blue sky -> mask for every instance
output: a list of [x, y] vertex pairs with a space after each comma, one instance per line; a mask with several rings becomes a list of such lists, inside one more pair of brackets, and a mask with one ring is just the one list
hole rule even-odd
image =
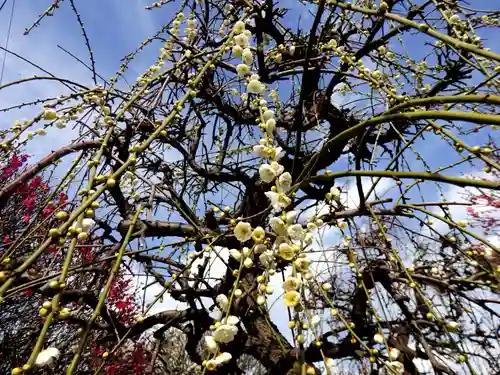
[[[5, 47], [11, 7], [15, 1], [14, 15], [8, 44], [8, 48], [58, 76], [74, 80], [92, 88], [91, 72], [58, 47], [59, 44], [89, 65], [89, 57], [80, 28], [68, 3], [63, 3], [54, 16], [44, 18], [39, 27], [33, 29], [29, 35], [23, 35], [24, 29], [32, 24], [51, 2], [47, 1], [31, 1], [8, 0], [0, 15], [0, 44]], [[174, 12], [176, 8], [174, 3], [149, 12], [143, 8], [150, 4], [150, 0], [130, 0], [125, 2], [116, 0], [103, 1], [88, 0], [75, 2], [85, 24], [94, 54], [98, 73], [107, 79], [115, 73], [123, 56], [133, 51], [147, 37], [153, 35]], [[0, 108], [2, 108], [43, 97], [59, 95], [68, 92], [67, 88], [56, 82], [39, 81], [0, 90]], [[7, 53], [4, 72], [3, 83], [25, 77], [46, 74]], [[293, 27], [300, 18], [300, 28], [307, 30], [313, 18], [308, 11], [312, 6], [286, 0], [278, 5], [291, 8], [283, 24]], [[128, 82], [132, 82], [156, 59], [159, 43], [156, 42], [147, 47], [133, 62], [125, 75]], [[34, 155], [33, 161], [46, 154], [46, 152], [66, 143], [71, 139], [72, 134], [67, 131], [54, 134], [50, 130], [45, 143], [35, 142], [29, 152]], [[443, 154], [442, 150], [434, 146], [437, 142], [427, 140], [418, 145], [419, 150], [426, 154], [426, 159], [431, 165], [436, 166], [455, 160], [455, 155], [451, 153]], [[2, 128], [11, 124], [14, 120], [28, 118], [39, 111], [39, 105], [2, 114]], [[490, 9], [494, 6], [493, 2], [485, 0], [475, 0], [473, 5], [475, 8]], [[416, 61], [425, 54], [425, 50], [411, 49], [412, 56]], [[486, 43], [490, 48], [495, 49], [496, 40], [492, 39]], [[484, 136], [478, 135], [475, 141], [484, 142]], [[122, 81], [119, 87], [126, 88], [126, 83]], [[401, 48], [394, 44], [396, 51]], [[492, 34], [483, 36], [492, 38]], [[462, 170], [467, 172], [468, 166]]]
[[[93, 86], [91, 72], [58, 47], [59, 45], [90, 65], [89, 55], [79, 26], [68, 2], [64, 2], [53, 17], [44, 18], [39, 27], [35, 28], [26, 36], [22, 34], [52, 2], [46, 1], [24, 1], [16, 0], [12, 25], [8, 45], [8, 49], [28, 59], [57, 76], [74, 80], [84, 85]], [[119, 68], [121, 59], [127, 54], [134, 51], [144, 39], [154, 34], [161, 26], [163, 21], [170, 16], [169, 8], [152, 11], [146, 11], [143, 7], [149, 3], [145, 0], [117, 1], [119, 0], [105, 1], [92, 0], [75, 2], [85, 26], [95, 58], [97, 72], [108, 80]], [[3, 108], [42, 97], [55, 96], [68, 92], [67, 88], [57, 82], [39, 81], [5, 89], [0, 91], [0, 107]], [[3, 83], [35, 75], [47, 75], [36, 68], [7, 53]], [[151, 65], [157, 56], [158, 42], [150, 46], [134, 60], [125, 76], [128, 82], [134, 82], [138, 75]], [[37, 158], [60, 145], [67, 143], [71, 135], [66, 132], [60, 132], [56, 135], [48, 134], [45, 145], [35, 144], [36, 148], [28, 150]], [[11, 111], [2, 115], [2, 129], [17, 119], [28, 118], [40, 110], [39, 105], [18, 111]], [[0, 15], [0, 44], [5, 48], [11, 7], [14, 0], [8, 0]], [[127, 83], [123, 82], [119, 85], [125, 89]], [[2, 51], [0, 59], [4, 60]]]

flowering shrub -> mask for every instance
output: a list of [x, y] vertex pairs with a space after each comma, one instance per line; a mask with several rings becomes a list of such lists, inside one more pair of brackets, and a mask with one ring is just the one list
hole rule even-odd
[[[24, 181], [13, 193], [11, 199], [18, 200], [23, 203], [16, 207], [18, 209], [14, 214], [21, 216], [24, 222], [28, 222], [36, 207], [40, 205], [42, 198], [47, 194], [42, 194], [48, 190], [48, 185], [42, 182], [42, 178], [39, 176], [35, 176], [34, 178], [28, 181]], [[17, 177], [23, 169], [29, 157], [26, 153], [19, 156], [14, 154], [7, 160], [5, 164], [0, 165], [0, 184], [3, 185]], [[56, 207], [52, 204], [45, 207], [42, 212], [42, 217], [46, 217], [50, 215]]]
[[[13, 191], [8, 204], [0, 210], [1, 221], [0, 226], [3, 239], [3, 247], [1, 251], [5, 251], [8, 247], [35, 217], [38, 211], [37, 222], [42, 223], [41, 230], [45, 229], [50, 222], [54, 220], [52, 216], [56, 211], [65, 209], [68, 204], [68, 197], [66, 193], [61, 191], [56, 195], [56, 199], [47, 202], [50, 192], [49, 186], [39, 175], [24, 182]], [[116, 315], [120, 323], [129, 326], [134, 322], [139, 310], [132, 288], [132, 280], [120, 271], [112, 284], [107, 303], [109, 307]], [[128, 350], [120, 349], [115, 363], [105, 366], [106, 373], [111, 375], [142, 374], [146, 374], [148, 353], [145, 346], [141, 344]], [[29, 157], [26, 153], [20, 156], [12, 155], [4, 165], [0, 166], [0, 190], [13, 181], [26, 170]], [[95, 237], [89, 237], [79, 249], [74, 260], [83, 264], [89, 264], [99, 258], [99, 247]], [[61, 271], [63, 259], [60, 255], [61, 250], [55, 243], [47, 248], [47, 254], [33, 265], [33, 269], [43, 270], [49, 263], [53, 270]], [[52, 347], [38, 355], [35, 364], [39, 367], [47, 367], [54, 368], [61, 355], [57, 347]], [[100, 363], [96, 355], [101, 358], [105, 350], [99, 347], [100, 336], [96, 336], [92, 342], [93, 350], [92, 368], [96, 369]], [[44, 318], [32, 317], [33, 310], [25, 312], [21, 320], [27, 327], [34, 320], [37, 325], [44, 322]], [[28, 288], [23, 290], [23, 295], [34, 300], [39, 300], [37, 288]], [[79, 302], [69, 304], [72, 309], [77, 309], [82, 306]], [[73, 279], [71, 284], [73, 288], [82, 283], [77, 279]], [[66, 331], [63, 335], [70, 336]], [[81, 285], [84, 289], [87, 285]]]
[[118, 317], [122, 323], [129, 325], [134, 322], [135, 318], [139, 313], [139, 309], [135, 299], [134, 292], [131, 287], [132, 282], [131, 278], [127, 277], [122, 273], [119, 273], [113, 281], [109, 294], [108, 303], [117, 313]]
[[[150, 374], [147, 372], [149, 361], [149, 353], [142, 343], [137, 343], [131, 348], [122, 348], [113, 355], [113, 356], [104, 367], [105, 373], [108, 375], [129, 375], [127, 374], [141, 375]], [[103, 357], [109, 358], [105, 348], [94, 345], [93, 343], [91, 354], [92, 352], [92, 361], [94, 369], [98, 368]]]
[[[472, 206], [467, 208], [467, 212], [470, 216], [475, 226], [479, 226], [484, 229], [486, 235], [498, 235], [498, 229], [500, 222], [500, 217], [499, 213], [500, 205], [500, 194], [495, 191], [490, 191], [486, 193], [470, 194], [469, 199]], [[496, 170], [487, 169], [488, 172], [484, 179], [491, 181], [500, 181], [500, 172]], [[499, 157], [492, 157], [496, 162], [500, 161]]]

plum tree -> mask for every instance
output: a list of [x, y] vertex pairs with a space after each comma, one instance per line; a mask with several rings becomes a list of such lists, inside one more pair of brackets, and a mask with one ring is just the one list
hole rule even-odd
[[[157, 1], [146, 9], [175, 15], [157, 32], [126, 57], [115, 77], [100, 79], [82, 18], [70, 0], [89, 50], [93, 87], [55, 76], [26, 78], [0, 86], [0, 91], [35, 80], [56, 80], [70, 88], [72, 93], [18, 105], [20, 109], [44, 103], [37, 115], [0, 133], [3, 162], [54, 133], [79, 129], [74, 140], [1, 183], [0, 194], [2, 249], [1, 312], [11, 333], [5, 351], [25, 353], [8, 365], [14, 374], [50, 371], [67, 375], [92, 373], [277, 374], [361, 373], [366, 374], [484, 374], [498, 372], [499, 283], [498, 198], [500, 168], [495, 140], [500, 122], [500, 56], [493, 41], [500, 26], [499, 9], [475, 9], [464, 1], [357, 0], [271, 1]], [[48, 172], [55, 176], [35, 203], [24, 203], [28, 212], [18, 211], [21, 188]], [[129, 87], [121, 84], [135, 58], [149, 45], [157, 46], [155, 60]], [[13, 329], [15, 318], [28, 309], [39, 311], [41, 318]], [[34, 22], [37, 27], [64, 5], [57, 0]], [[21, 230], [11, 229], [9, 212], [27, 216]], [[37, 298], [24, 295], [28, 288]]]

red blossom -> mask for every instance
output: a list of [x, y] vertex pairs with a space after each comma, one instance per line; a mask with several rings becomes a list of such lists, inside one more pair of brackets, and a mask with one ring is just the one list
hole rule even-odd
[[[10, 232], [4, 233], [3, 243], [8, 245], [12, 240], [12, 234], [29, 222], [35, 213], [39, 211], [41, 220], [48, 218], [58, 209], [68, 204], [68, 197], [66, 193], [60, 192], [54, 197], [54, 201], [42, 207], [47, 197], [45, 191], [49, 190], [49, 185], [44, 183], [41, 176], [36, 176], [30, 180], [20, 184], [14, 191], [12, 196], [16, 201], [15, 217], [11, 217], [15, 228]], [[122, 324], [129, 326], [134, 323], [134, 318], [140, 311], [134, 297], [131, 280], [122, 273], [118, 273], [111, 287], [107, 302], [109, 309], [115, 312]], [[148, 360], [148, 352], [144, 349], [143, 344], [139, 343], [132, 348], [120, 348], [107, 359], [105, 369], [107, 375], [126, 375], [133, 374], [146, 375]], [[25, 153], [20, 156], [11, 155], [6, 164], [0, 167], [0, 184], [8, 183], [18, 177], [22, 171], [28, 158]], [[92, 345], [92, 364], [95, 369], [101, 364], [103, 353], [109, 349], [97, 346], [95, 341]], [[80, 262], [90, 262], [96, 258], [96, 246], [82, 246]], [[57, 246], [49, 246], [45, 252], [52, 253], [57, 250]], [[26, 295], [32, 295], [34, 290], [27, 288], [22, 293]], [[55, 264], [54, 269], [61, 272], [61, 264]], [[93, 239], [89, 238], [88, 245], [92, 244]], [[38, 318], [43, 324], [44, 318]]]
[[[467, 208], [466, 210], [467, 214], [473, 218], [474, 226], [483, 228], [486, 233], [491, 231], [496, 232], [498, 227], [500, 224], [500, 216], [497, 211], [500, 207], [500, 194], [494, 191], [490, 191], [485, 194], [478, 194], [476, 195], [470, 194], [468, 198], [470, 202], [473, 206]], [[500, 174], [496, 171], [493, 171], [488, 174], [486, 180], [498, 182], [500, 178]], [[497, 156], [493, 155], [490, 157], [497, 162], [499, 161]], [[493, 144], [491, 144], [492, 149], [497, 147]]]
[[[131, 374], [146, 375], [147, 366], [149, 362], [148, 360], [146, 351], [142, 343], [137, 343], [133, 349], [127, 349], [121, 348], [115, 353], [107, 358], [104, 368], [107, 375], [127, 375]], [[106, 349], [94, 344], [91, 350], [93, 361], [92, 361], [94, 368], [98, 367], [101, 361], [102, 356]]]
[[59, 205], [62, 206], [66, 204], [68, 199], [68, 197], [64, 192], [60, 192], [59, 195]]
[[110, 304], [111, 308], [118, 312], [120, 320], [124, 323], [130, 324], [134, 321], [134, 317], [138, 314], [138, 309], [133, 296], [131, 293], [131, 280], [125, 277], [123, 274], [119, 273], [113, 281], [108, 297], [108, 303]]
[[56, 207], [54, 204], [50, 203], [43, 209], [41, 214], [42, 218], [45, 218], [49, 216], [55, 211]]

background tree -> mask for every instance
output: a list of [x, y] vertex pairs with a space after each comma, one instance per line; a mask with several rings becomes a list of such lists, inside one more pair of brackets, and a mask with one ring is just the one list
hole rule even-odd
[[[54, 151], [1, 185], [0, 209], [17, 214], [23, 186], [50, 170], [59, 182], [50, 187], [50, 198], [37, 197], [36, 208], [40, 213], [19, 230], [2, 214], [2, 311], [10, 337], [7, 353], [20, 349], [16, 363], [8, 363], [14, 373], [144, 373], [309, 374], [328, 372], [419, 374], [496, 373], [498, 366], [498, 286], [500, 266], [496, 219], [488, 221], [486, 233], [478, 228], [486, 222], [476, 214], [477, 203], [487, 205], [495, 216], [500, 186], [498, 152], [494, 142], [498, 124], [500, 57], [490, 39], [499, 31], [498, 9], [475, 9], [463, 1], [323, 1], [287, 2], [158, 2], [146, 8], [167, 14], [175, 4], [175, 16], [126, 58], [116, 75], [106, 80], [98, 76], [87, 33], [74, 1], [70, 1], [88, 45], [94, 88], [57, 77], [31, 78], [57, 80], [71, 89], [69, 94], [21, 105], [45, 104], [37, 116], [3, 131], [1, 147], [4, 165], [23, 148], [42, 141], [49, 132], [79, 130], [73, 143]], [[128, 88], [120, 79], [146, 44], [158, 44], [158, 59]], [[43, 316], [14, 328], [7, 322], [36, 305]], [[55, 1], [34, 25], [66, 4]], [[30, 78], [1, 85], [1, 90], [26, 82]], [[28, 289], [38, 296], [35, 300], [22, 293]]]

